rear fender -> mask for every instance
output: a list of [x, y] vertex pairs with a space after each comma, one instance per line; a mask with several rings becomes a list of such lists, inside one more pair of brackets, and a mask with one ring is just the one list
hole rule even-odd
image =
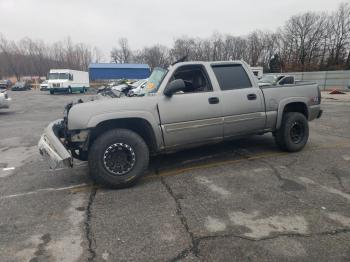
[[308, 116], [310, 112], [309, 113], [308, 100], [304, 97], [291, 97], [293, 98], [288, 98], [281, 100], [278, 106], [277, 116], [276, 129], [278, 129], [281, 127], [283, 116], [284, 110], [287, 105], [293, 103], [304, 103], [308, 111]]

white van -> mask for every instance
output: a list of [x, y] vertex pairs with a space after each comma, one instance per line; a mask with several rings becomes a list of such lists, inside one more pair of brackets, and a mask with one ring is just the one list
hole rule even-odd
[[76, 92], [85, 93], [89, 85], [89, 76], [88, 72], [74, 70], [66, 69], [51, 69], [48, 78], [48, 87], [50, 94], [54, 94], [56, 92], [66, 92], [71, 93]]

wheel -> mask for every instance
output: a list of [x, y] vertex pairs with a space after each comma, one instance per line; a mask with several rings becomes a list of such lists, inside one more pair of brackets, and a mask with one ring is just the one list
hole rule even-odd
[[68, 93], [71, 94], [72, 94], [72, 90], [70, 86], [68, 89]]
[[283, 150], [290, 152], [296, 152], [302, 150], [306, 144], [308, 140], [309, 134], [309, 129], [308, 122], [306, 118], [303, 114], [296, 112], [288, 112], [283, 117], [282, 124], [279, 130], [275, 134], [275, 140], [278, 146]]
[[80, 93], [85, 93], [86, 92], [86, 88], [84, 86], [83, 90], [80, 91]]
[[98, 183], [111, 188], [125, 188], [134, 185], [140, 177], [141, 177], [148, 166], [149, 158], [149, 150], [144, 140], [137, 134], [131, 130], [123, 129], [114, 129], [104, 133], [94, 141], [89, 151], [88, 158], [88, 162], [90, 170], [90, 175], [93, 180]]
[[50, 94], [54, 94], [54, 90], [50, 90]]

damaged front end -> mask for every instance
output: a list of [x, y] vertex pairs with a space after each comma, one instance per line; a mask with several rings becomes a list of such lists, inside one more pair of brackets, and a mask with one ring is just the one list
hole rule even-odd
[[[42, 135], [39, 141], [38, 145], [40, 154], [42, 155], [49, 165], [51, 169], [56, 169], [66, 167], [73, 167], [73, 158], [75, 158], [83, 161], [87, 161], [87, 149], [89, 138], [89, 130], [68, 130], [68, 117], [69, 111], [74, 104], [70, 102], [65, 108], [64, 115], [64, 119], [59, 119], [49, 124]], [[81, 99], [78, 103], [82, 103]]]
[[66, 167], [73, 167], [73, 159], [71, 154], [64, 145], [64, 141], [62, 137], [61, 137], [63, 125], [63, 119], [59, 119], [49, 124], [42, 135], [39, 141], [38, 145], [40, 154], [42, 155], [49, 165], [51, 169], [54, 169]]

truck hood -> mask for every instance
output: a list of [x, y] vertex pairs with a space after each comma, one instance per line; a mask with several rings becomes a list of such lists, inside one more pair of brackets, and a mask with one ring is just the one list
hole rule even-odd
[[107, 120], [140, 116], [145, 114], [158, 119], [157, 113], [157, 102], [159, 97], [155, 95], [150, 96], [138, 97], [128, 97], [116, 99], [101, 99], [84, 103], [79, 103], [72, 106], [68, 115], [68, 129], [71, 130], [93, 128], [101, 119]]

